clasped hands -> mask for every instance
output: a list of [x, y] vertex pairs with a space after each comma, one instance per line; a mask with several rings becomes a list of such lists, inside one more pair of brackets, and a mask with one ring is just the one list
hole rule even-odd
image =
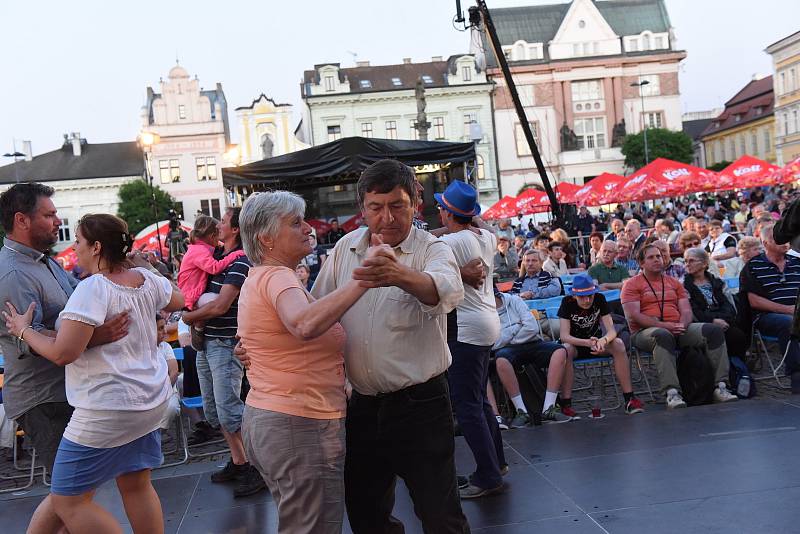
[[590, 342], [589, 349], [592, 354], [599, 354], [603, 353], [606, 349], [608, 342], [606, 337], [596, 338], [598, 337], [591, 337], [588, 341]]
[[360, 267], [353, 270], [352, 277], [362, 288], [373, 288], [395, 286], [400, 284], [406, 269], [398, 260], [391, 246], [384, 244], [380, 234], [371, 234], [370, 247]]

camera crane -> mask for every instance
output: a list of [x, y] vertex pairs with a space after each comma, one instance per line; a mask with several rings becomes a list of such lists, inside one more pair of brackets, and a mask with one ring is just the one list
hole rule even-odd
[[546, 193], [550, 201], [555, 225], [561, 228], [566, 228], [563, 208], [559, 202], [547, 176], [546, 170], [511, 73], [507, 60], [503, 52], [499, 38], [488, 8], [484, 0], [476, 0], [476, 5], [468, 9], [469, 17], [468, 24], [463, 15], [460, 0], [456, 0], [456, 15], [453, 23], [464, 24], [464, 30], [473, 29], [486, 34], [497, 62], [500, 67], [507, 87], [511, 96], [518, 117]]

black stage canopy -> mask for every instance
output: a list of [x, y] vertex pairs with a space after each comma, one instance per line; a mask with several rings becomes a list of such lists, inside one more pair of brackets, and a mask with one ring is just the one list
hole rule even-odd
[[356, 137], [349, 137], [299, 151], [236, 167], [222, 169], [223, 183], [225, 187], [253, 186], [257, 189], [263, 188], [290, 190], [298, 190], [356, 182], [362, 171], [371, 164], [382, 159], [395, 159], [413, 167], [437, 164], [452, 164], [475, 160], [475, 151], [473, 143], [459, 143], [436, 141], [393, 140]]

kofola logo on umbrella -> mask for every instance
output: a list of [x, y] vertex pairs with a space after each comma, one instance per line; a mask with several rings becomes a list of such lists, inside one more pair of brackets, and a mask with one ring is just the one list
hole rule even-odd
[[679, 168], [677, 169], [667, 170], [662, 173], [665, 179], [672, 181], [679, 178], [683, 176], [690, 176], [691, 174], [687, 168]]
[[749, 166], [743, 167], [733, 170], [734, 176], [739, 177], [748, 174], [753, 173], [757, 173], [762, 171], [762, 166], [758, 164], [754, 164]]
[[647, 178], [647, 174], [646, 173], [635, 177], [628, 181], [623, 187], [623, 189], [637, 185], [641, 183]]

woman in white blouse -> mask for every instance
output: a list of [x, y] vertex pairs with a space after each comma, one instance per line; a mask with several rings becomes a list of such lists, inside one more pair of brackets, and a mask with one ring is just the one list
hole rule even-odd
[[[134, 533], [163, 533], [163, 518], [159, 499], [150, 481], [150, 470], [162, 463], [159, 424], [168, 405], [171, 392], [166, 363], [157, 352], [155, 315], [160, 309], [179, 310], [184, 304], [183, 296], [167, 279], [144, 268], [131, 268], [125, 256], [132, 242], [125, 222], [113, 215], [99, 214], [85, 216], [77, 225], [75, 248], [78, 267], [91, 274], [79, 284], [59, 317], [56, 338], [41, 334], [30, 327], [34, 303], [21, 315], [9, 302], [3, 315], [10, 333], [29, 345], [33, 351], [65, 368], [67, 400], [75, 409], [59, 446], [52, 475], [51, 493], [40, 505], [31, 521], [29, 532], [53, 532], [64, 526], [68, 532], [123, 532], [111, 514], [92, 500], [95, 489], [108, 480], [115, 479]], [[86, 348], [95, 328], [122, 311], [128, 311], [131, 322], [128, 335], [119, 341], [96, 347]]]

